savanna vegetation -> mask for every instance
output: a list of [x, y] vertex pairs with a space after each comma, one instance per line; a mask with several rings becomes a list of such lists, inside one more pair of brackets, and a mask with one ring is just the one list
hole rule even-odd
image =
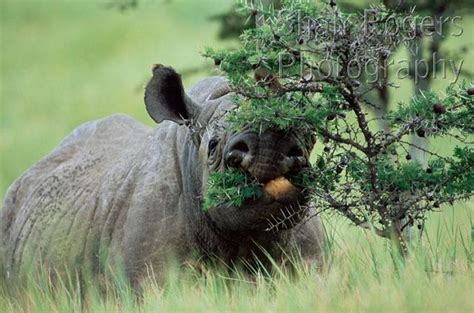
[[[107, 8], [105, 1], [70, 2], [66, 1], [0, 0], [0, 200], [11, 182], [33, 163], [51, 150], [64, 136], [81, 123], [117, 112], [124, 112], [149, 125], [153, 125], [145, 112], [143, 102], [143, 89], [153, 63], [170, 64], [181, 72], [187, 86], [208, 75], [216, 74], [211, 60], [204, 59], [201, 54], [206, 47], [236, 47], [238, 43], [231, 40], [223, 42], [217, 38], [219, 25], [209, 17], [227, 11], [233, 1], [143, 1], [136, 8], [122, 12]], [[309, 267], [295, 261], [297, 275], [278, 268], [272, 275], [261, 271], [253, 278], [239, 271], [190, 266], [185, 272], [171, 267], [164, 288], [151, 281], [139, 298], [118, 276], [116, 282], [104, 291], [96, 288], [93, 281], [84, 285], [76, 284], [73, 275], [53, 284], [44, 273], [33, 274], [26, 286], [19, 287], [7, 285], [4, 280], [0, 281], [0, 312], [71, 312], [84, 310], [95, 312], [117, 312], [193, 311], [197, 312], [248, 311], [276, 312], [301, 311], [338, 312], [342, 311], [407, 312], [468, 312], [474, 310], [473, 291], [474, 205], [472, 201], [443, 205], [427, 215], [423, 232], [415, 228], [409, 246], [409, 256], [405, 261], [393, 251], [389, 241], [351, 225], [342, 217], [326, 211], [323, 216], [328, 242], [324, 268]], [[469, 33], [474, 25], [474, 17], [464, 14], [462, 23], [465, 34], [459, 37], [449, 37], [443, 44], [451, 49], [474, 43]], [[408, 101], [413, 94], [412, 81], [399, 80], [400, 87], [391, 94], [390, 102], [393, 106], [399, 101]], [[452, 137], [438, 137], [432, 144], [433, 151], [445, 157], [457, 143]], [[452, 77], [434, 80], [431, 87], [444, 91]], [[464, 69], [473, 71], [474, 48], [465, 55]], [[315, 163], [323, 152], [324, 144], [319, 142], [314, 149], [312, 158]]]

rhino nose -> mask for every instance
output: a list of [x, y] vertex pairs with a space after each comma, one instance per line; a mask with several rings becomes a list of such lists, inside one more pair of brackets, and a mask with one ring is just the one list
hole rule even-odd
[[304, 154], [303, 150], [296, 144], [287, 149], [287, 153], [283, 153], [283, 156], [279, 163], [280, 167], [281, 167], [283, 172], [290, 172], [300, 170], [308, 165], [308, 161]]
[[283, 136], [276, 134], [271, 134], [258, 135], [254, 133], [244, 133], [235, 137], [230, 141], [225, 158], [225, 162], [228, 167], [236, 168], [240, 168], [248, 172], [258, 180], [263, 183], [291, 172], [296, 172], [307, 165], [307, 158], [304, 152], [293, 138]]
[[255, 143], [250, 141], [254, 139], [249, 136], [245, 136], [242, 138], [240, 138], [234, 142], [232, 144], [229, 148], [228, 152], [226, 156], [226, 164], [230, 167], [237, 168], [241, 168], [245, 170], [248, 170], [254, 158], [254, 149], [250, 148], [255, 146]]

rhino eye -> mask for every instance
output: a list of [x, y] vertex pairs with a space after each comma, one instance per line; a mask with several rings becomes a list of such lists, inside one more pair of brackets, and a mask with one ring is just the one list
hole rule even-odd
[[218, 143], [218, 140], [213, 138], [213, 139], [210, 140], [208, 144], [208, 153], [210, 154], [214, 152], [217, 147]]

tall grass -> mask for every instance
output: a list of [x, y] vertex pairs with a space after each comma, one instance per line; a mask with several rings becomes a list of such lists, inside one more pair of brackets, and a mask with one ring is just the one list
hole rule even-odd
[[262, 270], [252, 275], [239, 270], [231, 271], [210, 267], [200, 269], [171, 267], [162, 283], [150, 280], [139, 295], [120, 277], [101, 289], [91, 280], [83, 287], [70, 275], [52, 282], [44, 272], [29, 278], [26, 287], [15, 287], [1, 284], [0, 295], [0, 312], [178, 312], [182, 311], [203, 312], [340, 312], [344, 311], [363, 312], [472, 312], [474, 308], [472, 297], [474, 284], [471, 233], [473, 225], [472, 209], [466, 204], [448, 209], [448, 214], [436, 216], [427, 222], [426, 231], [421, 239], [415, 233], [408, 260], [403, 261], [393, 253], [387, 241], [367, 232], [347, 226], [347, 222], [337, 217], [325, 218], [325, 225], [328, 242], [326, 246], [326, 265], [322, 268], [295, 261], [296, 274], [277, 267], [270, 276]]

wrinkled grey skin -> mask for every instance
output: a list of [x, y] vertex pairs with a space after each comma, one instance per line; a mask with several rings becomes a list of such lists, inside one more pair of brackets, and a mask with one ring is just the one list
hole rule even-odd
[[[148, 112], [155, 121], [161, 122], [157, 128], [151, 129], [125, 115], [118, 114], [99, 120], [86, 123], [76, 129], [53, 151], [33, 166], [14, 182], [6, 194], [0, 221], [0, 260], [5, 274], [11, 279], [24, 272], [31, 263], [60, 268], [64, 265], [70, 270], [89, 270], [93, 273], [103, 273], [105, 267], [123, 266], [127, 276], [133, 284], [137, 284], [152, 271], [158, 277], [171, 259], [180, 263], [191, 262], [197, 259], [217, 259], [229, 264], [252, 259], [252, 254], [260, 254], [258, 245], [265, 249], [277, 260], [281, 258], [282, 252], [297, 249], [309, 260], [320, 259], [321, 237], [319, 220], [314, 218], [305, 223], [289, 223], [288, 230], [266, 231], [269, 218], [297, 201], [305, 202], [303, 195], [291, 195], [277, 203], [266, 193], [262, 199], [251, 201], [241, 208], [226, 206], [202, 211], [201, 202], [209, 172], [223, 169], [226, 165], [224, 155], [233, 139], [243, 134], [230, 134], [223, 123], [225, 114], [232, 106], [228, 86], [223, 78], [213, 77], [203, 80], [189, 90], [188, 97], [183, 91], [180, 77], [170, 68], [156, 66], [145, 97]], [[260, 163], [252, 159], [246, 168], [252, 174], [259, 173], [270, 180], [269, 171], [279, 176], [275, 168], [265, 169], [273, 154], [261, 152]], [[208, 151], [210, 139], [214, 139], [212, 151]], [[303, 147], [306, 158], [310, 147]]]

